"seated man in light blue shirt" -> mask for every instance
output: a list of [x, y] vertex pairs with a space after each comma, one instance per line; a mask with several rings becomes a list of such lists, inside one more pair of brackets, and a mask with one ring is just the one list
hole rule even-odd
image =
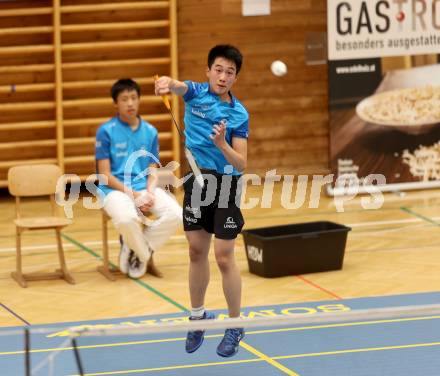
[[[154, 251], [158, 251], [176, 230], [181, 219], [181, 208], [170, 194], [157, 187], [157, 177], [153, 170], [159, 163], [158, 130], [138, 116], [138, 112], [140, 101], [140, 87], [136, 82], [130, 79], [121, 79], [112, 86], [111, 94], [118, 114], [99, 127], [96, 136], [96, 157], [98, 173], [105, 175], [108, 184], [100, 184], [99, 188], [104, 196], [104, 209], [111, 218], [120, 235], [121, 246], [119, 265], [121, 271], [133, 278], [140, 278], [147, 271], [156, 276], [162, 276], [154, 264], [152, 256]], [[144, 214], [152, 213], [157, 218], [153, 221], [149, 220]]]

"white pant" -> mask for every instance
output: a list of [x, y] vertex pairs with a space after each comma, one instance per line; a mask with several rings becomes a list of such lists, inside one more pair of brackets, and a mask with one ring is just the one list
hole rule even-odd
[[154, 205], [150, 211], [156, 218], [148, 226], [144, 226], [142, 219], [142, 214], [137, 210], [133, 199], [128, 195], [120, 191], [112, 191], [105, 197], [104, 204], [104, 209], [111, 218], [114, 225], [117, 230], [122, 236], [124, 241], [137, 255], [141, 261], [146, 261], [150, 253], [149, 248], [157, 252], [175, 231], [182, 220], [182, 209], [173, 197], [162, 189], [156, 188], [154, 192], [155, 197], [155, 201]]

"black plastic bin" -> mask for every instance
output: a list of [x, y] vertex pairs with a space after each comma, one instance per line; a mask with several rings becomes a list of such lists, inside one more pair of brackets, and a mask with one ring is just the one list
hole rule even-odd
[[340, 224], [324, 221], [317, 222], [303, 223], [244, 230], [243, 234], [247, 258], [250, 272], [263, 277], [276, 277], [342, 269], [347, 235], [351, 228]]

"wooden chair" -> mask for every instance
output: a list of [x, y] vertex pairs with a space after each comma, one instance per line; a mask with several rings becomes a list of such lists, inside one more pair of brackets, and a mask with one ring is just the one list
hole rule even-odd
[[121, 274], [119, 268], [111, 264], [109, 258], [108, 233], [108, 223], [111, 219], [107, 214], [103, 208], [102, 211], [102, 253], [103, 251], [102, 257], [102, 261], [103, 261], [102, 265], [98, 266], [97, 269], [100, 273], [108, 279], [112, 281], [116, 281], [116, 275]]
[[[16, 271], [11, 273], [13, 279], [17, 281], [20, 286], [27, 287], [27, 281], [54, 279], [62, 278], [72, 285], [76, 282], [67, 270], [62, 244], [61, 233], [61, 229], [73, 222], [63, 217], [58, 214], [58, 208], [55, 201], [55, 195], [57, 182], [62, 173], [60, 168], [56, 165], [44, 164], [38, 165], [23, 165], [10, 168], [8, 172], [8, 186], [10, 194], [16, 197], [16, 218], [14, 222], [16, 226]], [[56, 233], [57, 244], [60, 269], [50, 273], [34, 273], [24, 274], [22, 270], [22, 261], [21, 238], [22, 233], [27, 230], [46, 230], [48, 229], [54, 229]], [[52, 216], [42, 217], [43, 216], [22, 218], [20, 209], [21, 205], [20, 197], [35, 197], [38, 196], [49, 196], [52, 210]]]
[[[106, 210], [102, 209], [102, 247], [103, 251], [102, 260], [103, 261], [102, 265], [98, 266], [97, 269], [101, 274], [111, 281], [116, 281], [116, 275], [123, 275], [119, 268], [110, 262], [109, 257], [108, 234], [108, 222], [112, 220], [105, 211]], [[147, 264], [147, 273], [155, 276], [159, 278], [163, 276], [159, 270], [154, 263], [153, 256], [152, 256]]]

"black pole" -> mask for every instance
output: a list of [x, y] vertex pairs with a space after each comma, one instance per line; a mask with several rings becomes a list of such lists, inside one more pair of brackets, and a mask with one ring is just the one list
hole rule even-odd
[[84, 372], [80, 356], [76, 341], [76, 339], [74, 338], [72, 338], [72, 345], [74, 352], [76, 362], [80, 376], [84, 376]]
[[30, 349], [30, 333], [28, 327], [24, 328], [24, 342], [25, 362], [25, 375], [27, 376], [31, 376], [31, 368]]

